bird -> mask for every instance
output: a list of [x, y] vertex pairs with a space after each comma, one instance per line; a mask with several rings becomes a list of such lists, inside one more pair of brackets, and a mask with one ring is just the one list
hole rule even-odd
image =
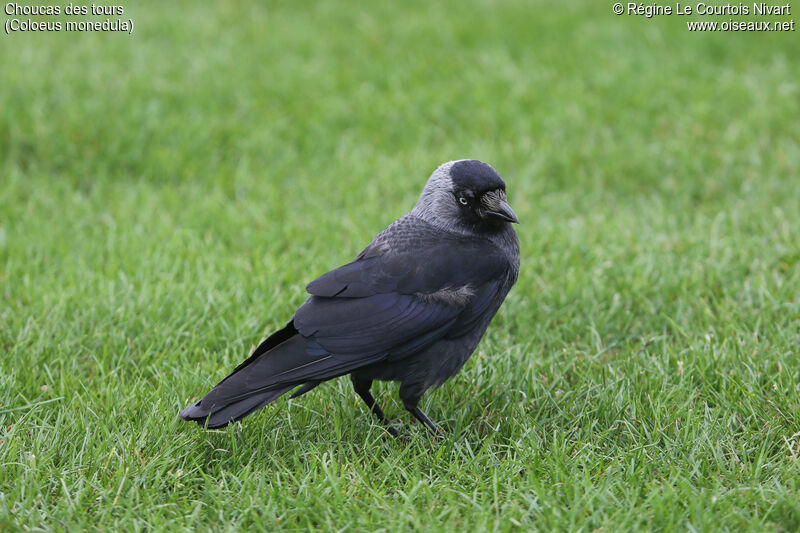
[[248, 357], [206, 395], [180, 412], [179, 417], [207, 428], [219, 428], [243, 418], [293, 389], [292, 398], [297, 398], [326, 381], [349, 374], [354, 390], [390, 435], [400, 436], [370, 392], [374, 380], [399, 382], [399, 397], [405, 409], [437, 436], [444, 433], [418, 406], [423, 395], [458, 373], [475, 349], [518, 276], [520, 268], [519, 240], [512, 225], [520, 222], [507, 200], [505, 183], [493, 166], [478, 160], [465, 159], [446, 162], [433, 171], [413, 209], [383, 230], [353, 261], [324, 274], [306, 286], [309, 296], [283, 328], [266, 337]]

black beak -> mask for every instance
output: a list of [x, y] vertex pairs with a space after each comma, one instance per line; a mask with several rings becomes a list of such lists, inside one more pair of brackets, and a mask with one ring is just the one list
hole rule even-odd
[[497, 205], [487, 212], [488, 215], [511, 223], [520, 223], [516, 215], [513, 210], [507, 202], [503, 200], [501, 200], [498, 205]]

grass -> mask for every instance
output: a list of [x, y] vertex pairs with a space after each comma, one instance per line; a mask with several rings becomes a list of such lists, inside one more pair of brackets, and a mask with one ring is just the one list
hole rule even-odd
[[[357, 11], [331, 2], [259, 4], [235, 2], [126, 3], [134, 34], [11, 34], [0, 45], [0, 505], [2, 530], [432, 530], [664, 530], [793, 531], [800, 528], [800, 209], [800, 95], [797, 34], [689, 33], [679, 17], [616, 17], [601, 3], [459, 2], [362, 5]], [[175, 418], [177, 411], [228, 373], [263, 335], [283, 324], [303, 299], [307, 281], [353, 258], [379, 230], [410, 209], [430, 172], [441, 162], [465, 156], [489, 161], [505, 176], [520, 224], [521, 277], [465, 370], [422, 402], [448, 435], [435, 441], [417, 424], [408, 443], [388, 440], [343, 379], [329, 383], [297, 401], [283, 400], [222, 431], [202, 431]], [[408, 421], [391, 383], [375, 391], [392, 418]]]

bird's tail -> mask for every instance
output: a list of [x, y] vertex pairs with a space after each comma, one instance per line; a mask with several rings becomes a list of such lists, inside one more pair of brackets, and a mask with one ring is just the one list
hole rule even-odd
[[291, 321], [286, 327], [270, 336], [257, 347], [253, 354], [199, 401], [185, 408], [179, 415], [184, 420], [197, 422], [199, 425], [211, 428], [218, 428], [240, 419], [271, 402], [298, 385], [306, 382], [304, 368], [316, 366], [320, 358], [307, 354], [305, 339], [299, 335]]

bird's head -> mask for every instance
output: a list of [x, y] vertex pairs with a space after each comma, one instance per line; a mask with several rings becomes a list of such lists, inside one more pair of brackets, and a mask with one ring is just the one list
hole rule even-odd
[[504, 182], [498, 173], [488, 164], [475, 160], [459, 160], [445, 163], [438, 167], [430, 177], [412, 213], [434, 224], [452, 229], [469, 229], [475, 231], [495, 231], [511, 223], [519, 223], [515, 213], [507, 202]]

